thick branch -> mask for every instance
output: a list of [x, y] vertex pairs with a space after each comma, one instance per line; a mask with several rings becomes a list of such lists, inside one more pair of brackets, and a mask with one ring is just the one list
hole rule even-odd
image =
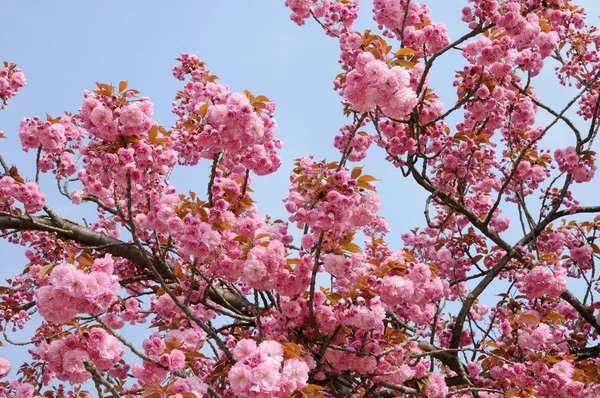
[[576, 355], [578, 359], [579, 360], [583, 360], [593, 358], [598, 358], [600, 355], [600, 346], [593, 346], [595, 347], [590, 347], [578, 350], [572, 351], [571, 354]]
[[[161, 276], [167, 279], [171, 279], [171, 273], [168, 267], [150, 253], [143, 253], [134, 245], [91, 230], [61, 218], [59, 227], [55, 221], [42, 217], [6, 216], [0, 216], [0, 230], [10, 229], [24, 231], [32, 230], [34, 231], [55, 232], [60, 234], [65, 238], [87, 246], [102, 247], [104, 251], [116, 257], [124, 258], [135, 264], [141, 272], [145, 272], [146, 266], [144, 254], [153, 261]], [[218, 304], [226, 306], [233, 306], [238, 309], [253, 307], [253, 304], [244, 298], [228, 290], [223, 289], [219, 286], [213, 285], [208, 291], [209, 297]]]

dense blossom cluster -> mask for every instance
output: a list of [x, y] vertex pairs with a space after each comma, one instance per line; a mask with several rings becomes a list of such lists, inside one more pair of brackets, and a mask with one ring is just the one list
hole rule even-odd
[[588, 153], [588, 156], [580, 157], [574, 147], [569, 147], [563, 150], [559, 149], [555, 151], [554, 155], [559, 167], [559, 171], [568, 173], [572, 176], [575, 182], [581, 183], [591, 181], [594, 176], [597, 167], [595, 164], [595, 156]]
[[410, 73], [404, 68], [397, 66], [390, 68], [385, 62], [378, 60], [369, 52], [364, 52], [357, 57], [354, 69], [348, 74], [342, 92], [344, 96], [352, 105], [354, 110], [362, 113], [372, 111], [379, 106], [385, 115], [394, 118], [403, 118], [413, 109], [417, 102], [415, 92], [410, 86]]
[[15, 64], [9, 64], [5, 62], [3, 67], [0, 71], [0, 110], [4, 108], [10, 98], [15, 96], [18, 90], [26, 86], [26, 76], [17, 68]]
[[384, 35], [401, 39], [404, 46], [411, 48], [423, 55], [432, 55], [447, 46], [450, 42], [446, 27], [443, 23], [431, 23], [430, 10], [428, 6], [414, 1], [406, 0], [376, 0], [374, 3], [374, 19], [379, 25], [380, 29], [385, 26]]
[[36, 292], [37, 305], [40, 313], [47, 321], [57, 323], [65, 323], [71, 321], [76, 314], [86, 314], [97, 315], [105, 312], [116, 299], [119, 286], [117, 280], [113, 276], [113, 262], [111, 257], [96, 259], [91, 272], [87, 273], [70, 264], [62, 263], [53, 268], [48, 277], [48, 283], [39, 287]]
[[[299, 229], [307, 225], [315, 235], [322, 231], [326, 231], [334, 237], [340, 237], [359, 228], [369, 226], [378, 220], [377, 212], [381, 203], [380, 197], [376, 192], [364, 193], [365, 189], [373, 189], [372, 183], [374, 179], [367, 176], [352, 178], [346, 169], [332, 170], [323, 163], [318, 163], [310, 158], [305, 158], [297, 161], [297, 168], [291, 177], [292, 183], [289, 196], [284, 200], [287, 210], [292, 214], [290, 221], [296, 223]], [[303, 242], [304, 246], [308, 247], [313, 246]], [[325, 202], [319, 199], [326, 198]], [[308, 241], [309, 237], [303, 238]]]
[[[93, 95], [88, 95], [83, 103], [81, 111], [81, 118], [84, 126], [90, 133], [106, 141], [114, 141], [120, 136], [138, 136], [149, 130], [153, 123], [151, 119], [154, 108], [152, 103], [147, 99], [142, 99], [141, 101], [129, 102], [117, 101], [114, 96], [106, 97], [100, 97]], [[129, 93], [126, 97], [130, 97]]]
[[242, 166], [260, 175], [270, 174], [278, 169], [282, 162], [276, 151], [282, 147], [282, 143], [274, 138], [276, 123], [273, 117], [276, 105], [263, 96], [254, 97], [247, 93], [231, 93], [226, 85], [214, 83], [216, 77], [210, 75], [204, 64], [195, 55], [183, 54], [181, 58], [181, 66], [174, 68], [174, 75], [182, 81], [188, 73], [191, 78], [179, 95], [173, 111], [180, 119], [176, 124], [172, 136], [180, 156], [186, 164], [196, 165], [201, 158], [213, 159], [216, 154], [223, 153], [223, 164], [235, 172]]
[[379, 282], [378, 291], [383, 302], [394, 309], [398, 316], [419, 325], [424, 325], [435, 315], [436, 305], [435, 305], [444, 294], [447, 288], [447, 282], [443, 281], [438, 277], [433, 277], [430, 269], [426, 264], [418, 263], [409, 267], [408, 274], [401, 276], [400, 275], [384, 276]]
[[566, 290], [567, 283], [565, 277], [566, 271], [557, 266], [553, 272], [548, 270], [542, 266], [536, 266], [524, 277], [523, 286], [519, 289], [526, 294], [528, 298], [537, 298], [546, 296], [551, 297], [557, 297]]
[[309, 367], [302, 359], [289, 358], [284, 361], [284, 349], [277, 341], [265, 340], [257, 346], [255, 340], [243, 339], [238, 341], [232, 352], [236, 362], [229, 371], [228, 376], [232, 391], [237, 397], [258, 397], [262, 396], [279, 397], [290, 397], [294, 391], [303, 389], [308, 382]]
[[[131, 370], [140, 383], [160, 383], [166, 376], [170, 372], [181, 372], [186, 365], [187, 358], [184, 352], [200, 350], [205, 340], [201, 333], [192, 329], [184, 329], [180, 330], [171, 330], [162, 338], [157, 332], [143, 341], [142, 345], [147, 356], [142, 365], [134, 364]], [[198, 396], [206, 392], [207, 385], [197, 378], [187, 378], [181, 380], [179, 385], [172, 388], [173, 393], [178, 392], [187, 392], [194, 393]]]
[[0, 208], [4, 211], [9, 211], [15, 200], [22, 203], [25, 209], [28, 213], [33, 214], [39, 211], [45, 206], [46, 195], [39, 191], [39, 187], [37, 183], [32, 181], [24, 182], [18, 182], [13, 177], [5, 176], [0, 179], [0, 197], [3, 203], [0, 203]]
[[83, 331], [80, 335], [70, 334], [66, 338], [53, 341], [49, 344], [43, 341], [37, 348], [37, 355], [47, 363], [49, 372], [53, 372], [58, 379], [75, 384], [83, 383], [92, 377], [85, 365], [86, 360], [92, 361], [97, 370], [102, 371], [110, 370], [111, 376], [123, 378], [128, 370], [121, 367], [115, 367], [124, 355], [124, 345], [116, 338], [108, 334], [103, 328], [96, 327]]
[[74, 149], [78, 149], [82, 140], [87, 134], [85, 130], [77, 125], [71, 117], [64, 116], [59, 118], [43, 122], [38, 118], [24, 118], [21, 122], [19, 132], [19, 137], [24, 151], [27, 152], [32, 149], [39, 150], [41, 155], [38, 161], [38, 166], [42, 172], [55, 171], [58, 179], [73, 175], [77, 171], [77, 167], [71, 153]]
[[335, 36], [351, 30], [355, 21], [358, 17], [359, 1], [329, 0], [286, 0], [284, 4], [291, 9], [292, 13], [290, 19], [299, 25], [304, 25], [306, 19], [313, 17], [320, 20], [328, 35]]
[[[125, 207], [123, 203], [115, 202], [115, 198], [124, 197], [130, 185], [134, 208], [147, 208], [149, 199], [153, 203], [165, 194], [174, 193], [174, 189], [165, 180], [171, 169], [177, 162], [177, 153], [171, 148], [168, 134], [150, 121], [154, 106], [146, 97], [139, 101], [129, 102], [132, 91], [122, 92], [118, 97], [110, 88], [102, 87], [94, 93], [87, 93], [82, 108], [81, 118], [83, 125], [95, 138], [80, 149], [83, 155], [83, 166], [76, 175], [85, 188], [71, 192], [71, 198], [77, 203], [88, 197], [93, 197], [110, 207], [119, 206]], [[150, 190], [145, 188], [149, 186], [154, 188]]]

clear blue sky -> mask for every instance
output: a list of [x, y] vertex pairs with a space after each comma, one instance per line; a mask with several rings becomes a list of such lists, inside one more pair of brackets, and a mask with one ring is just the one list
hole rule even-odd
[[[27, 76], [28, 84], [0, 115], [0, 128], [8, 138], [0, 141], [0, 150], [8, 162], [16, 164], [23, 175], [33, 177], [34, 155], [21, 153], [17, 132], [21, 117], [43, 116], [47, 112], [55, 116], [66, 110], [76, 112], [81, 105], [84, 89], [93, 89], [96, 81], [118, 83], [121, 79], [151, 98], [155, 105], [155, 120], [167, 127], [174, 121], [170, 106], [175, 94], [183, 85], [170, 75], [177, 56], [183, 52], [196, 53], [221, 80], [237, 92], [247, 88], [256, 94], [263, 94], [277, 102], [278, 136], [284, 143], [282, 168], [277, 174], [255, 179], [253, 187], [262, 213], [278, 218], [287, 218], [280, 199], [287, 195], [288, 176], [295, 158], [313, 154], [318, 158], [338, 159], [340, 154], [332, 147], [333, 138], [346, 120], [341, 113], [340, 98], [332, 89], [332, 81], [339, 71], [338, 64], [339, 47], [336, 41], [325, 36], [315, 22], [301, 28], [290, 21], [283, 0], [160, 1], [152, 0], [40, 1], [21, 0], [2, 3], [2, 31], [0, 35], [0, 59], [17, 63]], [[384, 200], [382, 211], [393, 229], [389, 237], [392, 247], [401, 247], [400, 234], [423, 224], [423, 208], [425, 195], [382, 159], [382, 152], [375, 148], [366, 162], [366, 172], [381, 179], [377, 187]], [[434, 20], [446, 22], [452, 38], [457, 38], [466, 27], [459, 19], [464, 0], [425, 0], [432, 10]], [[457, 54], [446, 57], [434, 72], [432, 84], [444, 98], [453, 101], [456, 97], [452, 85], [455, 70], [461, 68], [461, 57]], [[208, 163], [195, 168], [184, 168], [175, 174], [174, 184], [182, 192], [192, 189], [204, 193]], [[0, 242], [3, 258], [0, 268], [0, 280], [9, 277], [25, 263], [20, 251], [5, 242]], [[54, 195], [49, 195], [49, 203], [60, 213], [74, 218], [90, 216], [91, 205], [74, 209]], [[547, 83], [548, 74], [539, 79], [538, 85], [560, 105], [566, 99], [564, 90]], [[372, 1], [361, 1], [363, 12], [357, 28], [374, 28], [371, 19]], [[600, 14], [600, 2], [596, 0], [579, 1], [589, 12], [588, 21], [597, 22]], [[55, 191], [53, 180], [48, 175], [42, 185], [48, 193]], [[600, 192], [597, 178], [586, 192]], [[560, 131], [556, 132], [555, 142], [561, 143]], [[7, 347], [0, 354], [11, 357]]]

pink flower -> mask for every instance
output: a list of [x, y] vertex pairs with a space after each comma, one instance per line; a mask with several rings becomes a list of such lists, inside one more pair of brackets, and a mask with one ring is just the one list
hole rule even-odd
[[414, 288], [411, 280], [398, 276], [385, 276], [382, 281], [380, 292], [382, 299], [387, 305], [394, 306], [400, 304], [407, 304], [413, 300]]
[[15, 390], [16, 395], [15, 398], [32, 398], [34, 394], [35, 390], [32, 384], [26, 383], [20, 383], [18, 387]]
[[74, 373], [81, 372], [85, 371], [85, 367], [83, 361], [85, 359], [89, 359], [89, 356], [87, 352], [81, 349], [76, 349], [67, 352], [63, 358], [63, 369], [68, 372]]
[[0, 356], [0, 378], [3, 378], [7, 376], [10, 372], [12, 368], [12, 367], [9, 361], [4, 357]]
[[540, 266], [536, 266], [525, 276], [523, 287], [520, 289], [526, 294], [528, 298], [533, 298], [540, 297], [547, 295], [550, 297], [557, 297], [566, 290], [566, 281], [564, 277], [566, 271], [557, 268], [554, 272], [549, 271], [544, 267]]
[[81, 288], [81, 274], [75, 267], [71, 265], [66, 263], [62, 263], [53, 268], [49, 280], [53, 287], [63, 289], [67, 292], [73, 294]]
[[294, 389], [302, 390], [306, 386], [308, 379], [309, 368], [307, 364], [303, 361], [294, 358], [290, 358], [284, 362], [282, 376], [289, 381], [293, 381], [294, 385]]
[[97, 105], [92, 111], [90, 115], [90, 119], [94, 126], [99, 127], [105, 127], [109, 125], [113, 120], [113, 116], [112, 112], [108, 109], [101, 105]]
[[576, 263], [584, 265], [590, 262], [593, 251], [592, 246], [587, 244], [582, 246], [571, 249], [570, 252], [571, 257]]
[[259, 364], [259, 365], [252, 369], [250, 380], [252, 384], [251, 391], [264, 393], [269, 391], [273, 391], [278, 389], [277, 385], [280, 378], [279, 368], [281, 364], [270, 361], [266, 361]]
[[68, 322], [78, 313], [88, 313], [96, 315], [106, 311], [110, 305], [114, 302], [119, 286], [113, 278], [102, 272], [93, 272], [87, 274], [69, 264], [63, 263], [55, 267], [52, 271], [49, 278], [50, 285], [38, 288], [35, 293], [40, 313], [47, 321], [61, 323]]
[[541, 350], [546, 348], [546, 344], [551, 338], [551, 331], [548, 325], [544, 324], [540, 324], [539, 326], [530, 333], [522, 331], [519, 335], [518, 339], [520, 347], [533, 350]]
[[281, 363], [283, 360], [283, 349], [281, 345], [277, 342], [272, 340], [266, 340], [259, 345], [259, 349], [263, 354], [267, 361], [273, 361], [271, 362]]
[[77, 310], [70, 302], [71, 296], [55, 290], [52, 286], [45, 286], [37, 289], [35, 293], [38, 308], [40, 315], [49, 322], [64, 323], [69, 322], [77, 314]]
[[115, 337], [107, 334], [105, 338], [97, 348], [98, 354], [98, 358], [94, 360], [96, 366], [100, 369], [106, 369], [110, 368], [120, 361], [124, 354], [124, 348], [122, 343]]
[[235, 360], [239, 362], [244, 361], [248, 357], [252, 355], [256, 352], [257, 348], [256, 341], [249, 339], [243, 339], [238, 342], [236, 346], [232, 352]]
[[446, 386], [445, 379], [443, 375], [439, 373], [431, 373], [428, 379], [429, 383], [425, 388], [425, 393], [428, 398], [445, 398], [448, 393], [448, 387]]
[[183, 369], [185, 365], [185, 361], [186, 359], [185, 355], [182, 351], [175, 349], [173, 349], [169, 355], [169, 360], [168, 367], [170, 372], [177, 372]]
[[114, 268], [114, 262], [111, 255], [107, 254], [102, 258], [95, 259], [92, 267], [92, 271], [105, 273], [109, 275], [112, 275]]
[[297, 301], [290, 301], [282, 305], [282, 311], [285, 316], [289, 318], [295, 318], [301, 314], [302, 310], [300, 306]]
[[136, 127], [140, 125], [144, 120], [144, 112], [140, 108], [140, 107], [135, 104], [130, 104], [120, 109], [121, 113], [120, 112], [119, 120], [122, 125], [126, 127]]
[[550, 371], [551, 374], [556, 375], [560, 379], [566, 383], [570, 382], [574, 374], [574, 369], [573, 365], [569, 361], [563, 360], [555, 364]]
[[251, 369], [243, 364], [242, 362], [238, 362], [231, 368], [229, 372], [227, 377], [231, 387], [232, 391], [238, 396], [243, 396], [248, 391], [251, 384], [250, 380], [252, 376]]
[[145, 351], [148, 355], [154, 356], [161, 355], [164, 351], [166, 349], [166, 345], [163, 341], [158, 334], [153, 334], [150, 338], [146, 339], [142, 342], [142, 346]]

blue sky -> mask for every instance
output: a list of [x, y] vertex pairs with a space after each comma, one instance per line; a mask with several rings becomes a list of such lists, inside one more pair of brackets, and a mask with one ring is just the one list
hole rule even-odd
[[[277, 103], [278, 136], [285, 144], [282, 154], [284, 162], [278, 174], [254, 179], [255, 198], [262, 213], [278, 218], [287, 218], [281, 199], [287, 194], [288, 176], [295, 158], [313, 154], [317, 158], [339, 159], [339, 154], [332, 146], [333, 138], [345, 122], [337, 93], [333, 91], [332, 81], [339, 71], [338, 62], [339, 48], [336, 41], [325, 36], [317, 25], [310, 21], [302, 29], [289, 20], [289, 10], [283, 6], [284, 0], [177, 1], [173, 2], [130, 0], [81, 1], [69, 0], [47, 2], [20, 0], [2, 4], [2, 32], [0, 36], [0, 59], [17, 63], [27, 76], [28, 84], [0, 115], [0, 128], [8, 138], [0, 141], [0, 151], [8, 162], [16, 164], [23, 176], [34, 176], [34, 153], [21, 153], [17, 132], [21, 117], [43, 116], [47, 112], [55, 116], [66, 110], [76, 112], [81, 105], [84, 89], [93, 89], [96, 81], [117, 83], [123, 79], [155, 103], [155, 120], [167, 127], [175, 120], [170, 108], [175, 93], [183, 84], [170, 75], [177, 56], [183, 52], [195, 53], [234, 91], [248, 90], [265, 95]], [[372, 154], [365, 162], [366, 172], [379, 178], [378, 189], [383, 198], [382, 213], [393, 228], [389, 238], [392, 247], [401, 247], [400, 234], [423, 224], [424, 193], [383, 160], [382, 151], [372, 148]], [[446, 22], [452, 38], [457, 38], [466, 28], [459, 18], [465, 1], [434, 0], [424, 2], [431, 7], [434, 21]], [[442, 97], [452, 101], [456, 98], [452, 83], [455, 70], [461, 68], [461, 56], [457, 53], [447, 56], [433, 72], [432, 83]], [[201, 163], [197, 168], [181, 168], [174, 176], [174, 184], [182, 192], [192, 189], [200, 193], [205, 192], [209, 163]], [[49, 196], [49, 202], [59, 214], [68, 214], [70, 218], [93, 217], [93, 207], [89, 205], [75, 208], [51, 193], [55, 191], [53, 180], [48, 175], [42, 184]], [[20, 249], [0, 241], [4, 259], [0, 268], [0, 280], [10, 276], [25, 262]], [[538, 85], [558, 105], [567, 99], [564, 89], [550, 83], [552, 72], [538, 79]], [[371, 1], [361, 1], [363, 12], [357, 29], [375, 28], [371, 20]], [[591, 21], [598, 21], [600, 2], [593, 0], [579, 1], [589, 12]], [[600, 186], [597, 177], [587, 188], [586, 201]], [[563, 140], [558, 131], [553, 142], [558, 146]], [[9, 348], [3, 348], [0, 355], [9, 355]]]

